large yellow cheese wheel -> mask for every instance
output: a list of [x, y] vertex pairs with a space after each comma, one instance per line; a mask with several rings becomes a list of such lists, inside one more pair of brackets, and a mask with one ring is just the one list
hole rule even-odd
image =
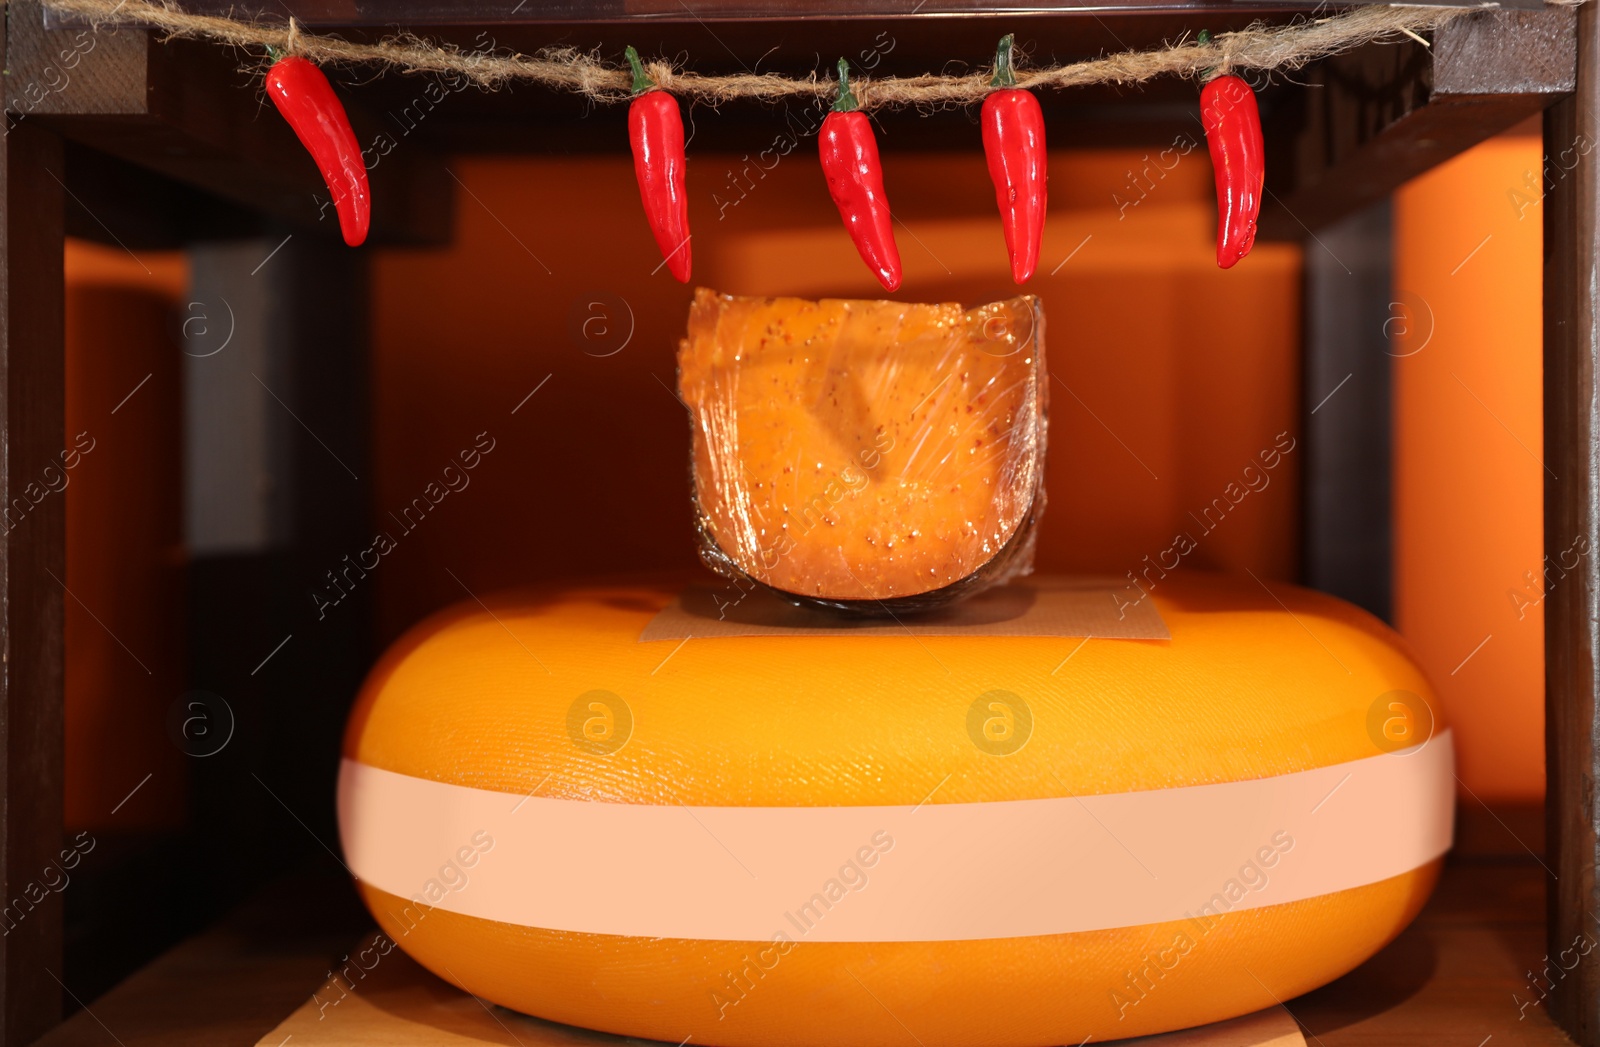
[[[384, 931], [424, 966], [480, 998], [551, 1020], [676, 1044], [1045, 1045], [1145, 1034], [1220, 1020], [1287, 1000], [1343, 974], [1387, 943], [1414, 917], [1434, 884], [1448, 834], [1449, 738], [1432, 719], [1432, 690], [1396, 635], [1367, 614], [1322, 594], [1259, 580], [1179, 571], [1149, 591], [1171, 640], [941, 635], [769, 635], [640, 642], [641, 631], [681, 588], [676, 582], [515, 591], [449, 609], [416, 626], [374, 668], [348, 725], [340, 802], [341, 833], [364, 899]], [[819, 874], [789, 836], [870, 809], [886, 821], [855, 850], [817, 856]], [[786, 877], [818, 888], [770, 911], [770, 933], [728, 937], [741, 898]], [[572, 885], [573, 921], [564, 927], [528, 925], [544, 877]], [[1223, 873], [1199, 868], [1215, 835], [1250, 817], [1261, 827]], [[637, 897], [679, 874], [678, 843], [725, 886], [675, 879], [674, 894], [641, 908]], [[1152, 922], [1091, 927], [1133, 911], [1158, 892], [1195, 903]], [[393, 851], [438, 868], [436, 877], [385, 882], [377, 856]], [[1065, 825], [1082, 808], [1066, 842], [996, 836], [983, 826]], [[956, 890], [917, 863], [932, 854], [979, 877]], [[1087, 929], [1001, 934], [1061, 909]], [[970, 853], [924, 835], [940, 824], [971, 835]], [[929, 897], [908, 900], [888, 878], [916, 875]], [[1297, 788], [1292, 813], [1261, 813]], [[1048, 871], [1026, 867], [1033, 852], [1054, 854]], [[540, 824], [550, 846], [516, 834]], [[587, 879], [616, 895], [589, 898]]]

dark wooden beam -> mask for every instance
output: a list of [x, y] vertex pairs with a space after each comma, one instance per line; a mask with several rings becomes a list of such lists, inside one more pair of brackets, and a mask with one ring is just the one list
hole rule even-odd
[[0, 143], [0, 382], [0, 411], [5, 439], [0, 445], [0, 704], [0, 761], [4, 765], [0, 803], [0, 930], [0, 1042], [29, 1043], [59, 1020], [61, 1009], [62, 916], [59, 893], [43, 886], [59, 855], [63, 833], [65, 512], [61, 484], [64, 444], [64, 317], [62, 149], [60, 140], [40, 124], [11, 125]]
[[[1080, 17], [1125, 13], [1163, 16], [1181, 14], [1196, 20], [1235, 13], [1236, 4], [1214, 0], [1099, 0], [1093, 5], [1064, 6], [1056, 0], [924, 0], [913, 5], [896, 0], [701, 0], [690, 10], [676, 0], [559, 0], [509, 8], [497, 0], [408, 0], [402, 17], [389, 6], [328, 0], [186, 0], [176, 5], [191, 13], [282, 21], [291, 16], [307, 26], [391, 26], [400, 16], [411, 25], [498, 25], [578, 23], [749, 22], [778, 23], [804, 21], [963, 16], [1008, 18], [1027, 13], [1074, 14]], [[1249, 5], [1254, 9], [1273, 12], [1292, 11], [1309, 14], [1323, 12], [1327, 6], [1317, 0], [1282, 0]], [[1503, 7], [1537, 9], [1543, 0], [1498, 0]], [[1341, 6], [1386, 3], [1390, 0], [1343, 0]], [[1430, 0], [1441, 5], [1454, 0]]]
[[[6, 55], [9, 111], [23, 122], [42, 123], [65, 138], [300, 228], [336, 234], [336, 223], [316, 166], [263, 96], [255, 57], [199, 42], [163, 42], [150, 30], [104, 26], [47, 28], [38, 0], [18, 0], [7, 5], [8, 37]], [[438, 158], [415, 140], [403, 142], [345, 90], [340, 92], [358, 139], [368, 152], [373, 202], [372, 241], [439, 244], [448, 240], [453, 185]]]
[[1485, 11], [1449, 23], [1436, 33], [1431, 50], [1414, 43], [1369, 46], [1319, 63], [1304, 74], [1304, 87], [1292, 92], [1269, 120], [1267, 198], [1260, 221], [1263, 238], [1297, 239], [1387, 196], [1404, 182], [1548, 107], [1574, 89], [1575, 8], [1552, 7], [1539, 11]]
[[1595, 866], [1600, 830], [1594, 798], [1600, 751], [1596, 749], [1600, 690], [1600, 427], [1600, 167], [1600, 27], [1595, 10], [1585, 5], [1578, 14], [1576, 90], [1545, 116], [1544, 277], [1544, 455], [1551, 474], [1545, 479], [1545, 601], [1547, 825], [1549, 864], [1558, 878], [1548, 884], [1550, 957], [1564, 969], [1553, 984], [1551, 1012], [1582, 1047], [1600, 1045], [1600, 963], [1570, 963], [1573, 940], [1592, 942], [1600, 935], [1600, 905]]
[[264, 234], [267, 225], [277, 226], [260, 214], [157, 173], [70, 141], [65, 143], [65, 181], [70, 193], [66, 208], [66, 235], [135, 251], [181, 249], [198, 241], [243, 239]]

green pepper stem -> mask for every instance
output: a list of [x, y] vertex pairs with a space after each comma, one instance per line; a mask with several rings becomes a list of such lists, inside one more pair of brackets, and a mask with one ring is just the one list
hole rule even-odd
[[656, 84], [645, 71], [637, 51], [632, 45], [625, 47], [625, 55], [632, 72], [632, 84], [631, 89], [634, 95], [638, 95], [655, 88]]
[[849, 69], [847, 60], [841, 57], [838, 62], [839, 83], [837, 95], [832, 107], [832, 111], [839, 112], [847, 112], [859, 110], [859, 103], [849, 83]]
[[268, 56], [274, 64], [279, 61], [285, 56], [285, 52], [281, 49], [273, 45], [268, 44], [266, 48]]
[[[1213, 41], [1212, 34], [1207, 29], [1201, 29], [1197, 34], [1196, 41], [1199, 46], [1210, 46]], [[1217, 77], [1217, 68], [1213, 66], [1202, 70], [1199, 74], [1199, 79], [1202, 85]]]
[[1014, 34], [1005, 34], [998, 43], [993, 76], [991, 80], [991, 87], [1006, 88], [1015, 86], [1016, 81], [1012, 57]]

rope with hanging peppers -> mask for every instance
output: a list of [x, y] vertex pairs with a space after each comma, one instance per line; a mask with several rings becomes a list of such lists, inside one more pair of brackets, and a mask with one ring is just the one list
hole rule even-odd
[[[1036, 96], [1019, 86], [1012, 59], [1013, 34], [1000, 40], [982, 115], [983, 140], [1014, 280], [1021, 285], [1036, 272], [1047, 205], [1046, 147], [1043, 115]], [[899, 288], [902, 273], [875, 135], [850, 83], [848, 62], [840, 58], [836, 98], [819, 131], [819, 157], [830, 194], [863, 261], [888, 292]], [[266, 76], [266, 92], [318, 166], [334, 202], [344, 240], [353, 247], [365, 242], [370, 223], [370, 196], [362, 153], [343, 107], [321, 69], [302, 57], [268, 48], [274, 61]], [[1201, 113], [1215, 174], [1218, 209], [1217, 258], [1220, 268], [1230, 268], [1252, 250], [1264, 185], [1264, 150], [1257, 100], [1244, 80], [1213, 67], [1202, 72]], [[638, 186], [648, 222], [668, 269], [679, 282], [689, 282], [692, 266], [685, 183], [685, 143], [679, 103], [646, 72], [636, 49], [625, 49], [632, 76], [629, 130]], [[1196, 44], [1210, 47], [1210, 33], [1201, 31]]]
[[684, 130], [677, 100], [657, 86], [645, 72], [635, 48], [628, 46], [625, 53], [633, 74], [634, 97], [629, 109], [629, 131], [637, 180], [648, 222], [668, 268], [678, 281], [688, 283], [691, 271], [691, 256], [685, 176], [686, 163]]
[[370, 226], [370, 200], [366, 167], [358, 143], [346, 113], [325, 76], [317, 66], [298, 55], [283, 55], [275, 50], [270, 52], [275, 61], [265, 76], [266, 93], [317, 164], [334, 203], [345, 243], [356, 247], [365, 241]]
[[838, 61], [839, 83], [837, 96], [819, 131], [820, 161], [830, 194], [863, 261], [887, 291], [895, 291], [901, 283], [901, 261], [893, 235], [891, 211], [884, 191], [881, 165], [874, 132], [849, 85], [847, 61], [842, 58]]
[[992, 82], [994, 89], [985, 99], [982, 109], [982, 133], [988, 168], [995, 190], [1014, 281], [1019, 285], [1031, 278], [1037, 266], [1046, 211], [1046, 152], [1043, 113], [1036, 97], [1029, 91], [1018, 89], [1011, 57], [1015, 37], [1008, 33], [999, 43]]
[[[1215, 174], [1218, 207], [1217, 264], [1224, 269], [1230, 268], [1248, 254], [1254, 244], [1264, 182], [1264, 146], [1257, 101], [1253, 90], [1242, 78], [1212, 70], [1202, 74], [1201, 113]], [[1201, 30], [1197, 41], [1203, 46], [1210, 43], [1210, 33]]]

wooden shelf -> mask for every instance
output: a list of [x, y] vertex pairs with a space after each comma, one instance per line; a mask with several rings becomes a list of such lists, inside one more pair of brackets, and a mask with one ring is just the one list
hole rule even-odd
[[[1418, 920], [1387, 948], [1350, 975], [1287, 1004], [1314, 1047], [1403, 1047], [1422, 1044], [1552, 1047], [1571, 1043], [1540, 1004], [1520, 1010], [1513, 998], [1538, 1000], [1525, 972], [1543, 969], [1545, 888], [1551, 876], [1522, 844], [1542, 850], [1537, 811], [1500, 811], [1493, 819], [1465, 810], [1457, 848], [1434, 895]], [[116, 1041], [125, 1047], [250, 1047], [311, 996], [338, 959], [370, 928], [342, 872], [329, 863], [326, 871], [282, 881], [219, 926], [174, 948], [39, 1041], [37, 1047], [103, 1047]]]

